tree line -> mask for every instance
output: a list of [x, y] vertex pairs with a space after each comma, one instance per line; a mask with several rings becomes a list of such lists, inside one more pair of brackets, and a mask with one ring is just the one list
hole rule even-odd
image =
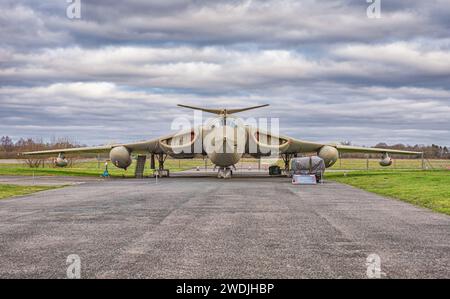
[[25, 138], [21, 138], [15, 141], [8, 136], [2, 136], [0, 140], [0, 159], [10, 159], [17, 158], [18, 154], [24, 152], [33, 151], [48, 150], [64, 148], [70, 148], [83, 146], [77, 142], [70, 139], [66, 137], [52, 138], [50, 142], [45, 142], [41, 139]]
[[[425, 158], [430, 159], [450, 159], [450, 154], [448, 146], [441, 146], [436, 144], [426, 145], [419, 144], [413, 145], [409, 145], [399, 144], [389, 145], [385, 143], [378, 143], [373, 147], [408, 151], [423, 152]], [[379, 154], [368, 154], [370, 155], [359, 153], [346, 153], [341, 155], [342, 158], [363, 158], [367, 157], [372, 158], [379, 158]], [[396, 155], [396, 158], [417, 158], [412, 156], [406, 156]], [[346, 145], [351, 145], [351, 142], [342, 142]]]

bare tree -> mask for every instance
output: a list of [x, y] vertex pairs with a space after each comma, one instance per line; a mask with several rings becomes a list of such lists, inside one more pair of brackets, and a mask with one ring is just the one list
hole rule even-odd
[[25, 159], [24, 160], [25, 164], [31, 168], [39, 168], [39, 167], [41, 164], [44, 165], [43, 159], [29, 158]]

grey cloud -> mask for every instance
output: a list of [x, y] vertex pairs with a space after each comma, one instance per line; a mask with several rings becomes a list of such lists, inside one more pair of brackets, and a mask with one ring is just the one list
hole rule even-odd
[[20, 49], [26, 49], [30, 47], [46, 47], [65, 44], [71, 39], [69, 33], [59, 29], [51, 28], [46, 24], [47, 16], [35, 11], [30, 7], [18, 4], [13, 6], [0, 6], [1, 11], [0, 16], [0, 35], [2, 40], [1, 45], [14, 47]]
[[[11, 10], [2, 24], [15, 23], [14, 10], [31, 10], [34, 14], [28, 15], [23, 21], [23, 28], [28, 28], [31, 38], [33, 33], [64, 34], [69, 36], [60, 41], [60, 46], [79, 45], [94, 47], [99, 43], [117, 44], [132, 43], [140, 43], [209, 45], [257, 44], [264, 47], [303, 47], [307, 44], [320, 44], [350, 42], [386, 42], [394, 38], [408, 40], [420, 37], [435, 37], [440, 38], [448, 36], [448, 22], [444, 17], [449, 5], [443, 1], [436, 1], [434, 5], [426, 5], [421, 1], [407, 1], [394, 5], [387, 1], [383, 1], [383, 20], [369, 20], [366, 15], [367, 2], [363, 1], [245, 1], [183, 1], [135, 1], [117, 2], [113, 4], [109, 1], [82, 1], [82, 19], [75, 21], [65, 18], [65, 1], [53, 1], [54, 5], [37, 3], [33, 1], [21, 1], [21, 5], [13, 1], [6, 1], [5, 5]], [[23, 31], [13, 27], [5, 26], [5, 34], [12, 35]], [[8, 44], [25, 47], [24, 43], [19, 40], [11, 39]], [[30, 40], [33, 46], [43, 46], [38, 39]]]
[[446, 126], [450, 117], [450, 108], [445, 105], [450, 92], [442, 90], [401, 88], [397, 89], [371, 87], [363, 90], [359, 88], [336, 86], [332, 87], [312, 86], [271, 91], [271, 93], [248, 96], [217, 96], [213, 98], [191, 94], [162, 94], [138, 91], [131, 91], [126, 88], [107, 83], [83, 83], [57, 84], [44, 87], [22, 88], [0, 88], [0, 116], [3, 120], [3, 130], [8, 130], [16, 135], [22, 132], [50, 137], [57, 133], [66, 136], [82, 137], [82, 141], [94, 144], [116, 140], [130, 141], [147, 137], [163, 135], [170, 131], [170, 124], [175, 117], [184, 116], [192, 120], [191, 111], [174, 107], [176, 103], [186, 103], [211, 107], [240, 107], [261, 103], [270, 103], [272, 107], [250, 113], [242, 114], [242, 118], [253, 117], [279, 117], [282, 132], [297, 137], [323, 141], [350, 140], [372, 144], [382, 141], [393, 142], [399, 139], [417, 143], [429, 141], [436, 136], [448, 141]]
[[130, 141], [154, 137], [168, 132], [173, 117], [185, 115], [191, 118], [191, 112], [174, 107], [179, 102], [212, 107], [239, 107], [268, 102], [272, 107], [242, 114], [246, 116], [280, 117], [282, 132], [300, 138], [325, 141], [351, 140], [355, 143], [371, 145], [381, 141], [412, 143], [450, 143], [448, 124], [450, 120], [450, 23], [447, 16], [450, 11], [449, 1], [382, 1], [382, 19], [370, 19], [366, 17], [367, 2], [363, 0], [308, 1], [189, 1], [185, 0], [159, 1], [133, 0], [113, 3], [105, 0], [82, 0], [82, 20], [68, 20], [65, 15], [66, 1], [4, 0], [0, 5], [0, 105], [1, 135], [50, 137], [55, 135], [69, 136], [86, 143], [97, 144], [112, 141]]
[[414, 43], [396, 43], [380, 45], [355, 44], [335, 47], [328, 53], [323, 53], [320, 57], [308, 58], [301, 53], [288, 50], [239, 50], [220, 47], [205, 47], [201, 48], [185, 47], [102, 47], [94, 49], [72, 48], [47, 49], [31, 53], [16, 53], [5, 50], [1, 52], [0, 61], [5, 63], [0, 72], [0, 77], [5, 83], [25, 81], [31, 84], [50, 83], [56, 81], [108, 81], [116, 83], [151, 88], [185, 89], [202, 93], [208, 92], [228, 93], [234, 90], [251, 91], [270, 88], [281, 85], [288, 86], [320, 81], [362, 85], [413, 86], [430, 86], [446, 88], [450, 85], [450, 53], [445, 49], [422, 49]]

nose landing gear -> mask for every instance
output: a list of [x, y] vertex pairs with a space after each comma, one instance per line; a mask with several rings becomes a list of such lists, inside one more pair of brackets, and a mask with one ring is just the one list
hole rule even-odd
[[228, 167], [220, 167], [218, 173], [218, 178], [229, 179], [232, 177], [232, 173], [233, 173], [232, 169]]

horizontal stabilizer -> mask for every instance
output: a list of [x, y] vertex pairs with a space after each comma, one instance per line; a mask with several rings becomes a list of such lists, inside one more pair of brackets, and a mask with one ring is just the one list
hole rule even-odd
[[250, 110], [265, 107], [270, 105], [268, 104], [260, 105], [251, 107], [236, 109], [211, 109], [198, 107], [179, 104], [177, 106], [182, 107], [201, 111], [220, 115], [227, 115]]

